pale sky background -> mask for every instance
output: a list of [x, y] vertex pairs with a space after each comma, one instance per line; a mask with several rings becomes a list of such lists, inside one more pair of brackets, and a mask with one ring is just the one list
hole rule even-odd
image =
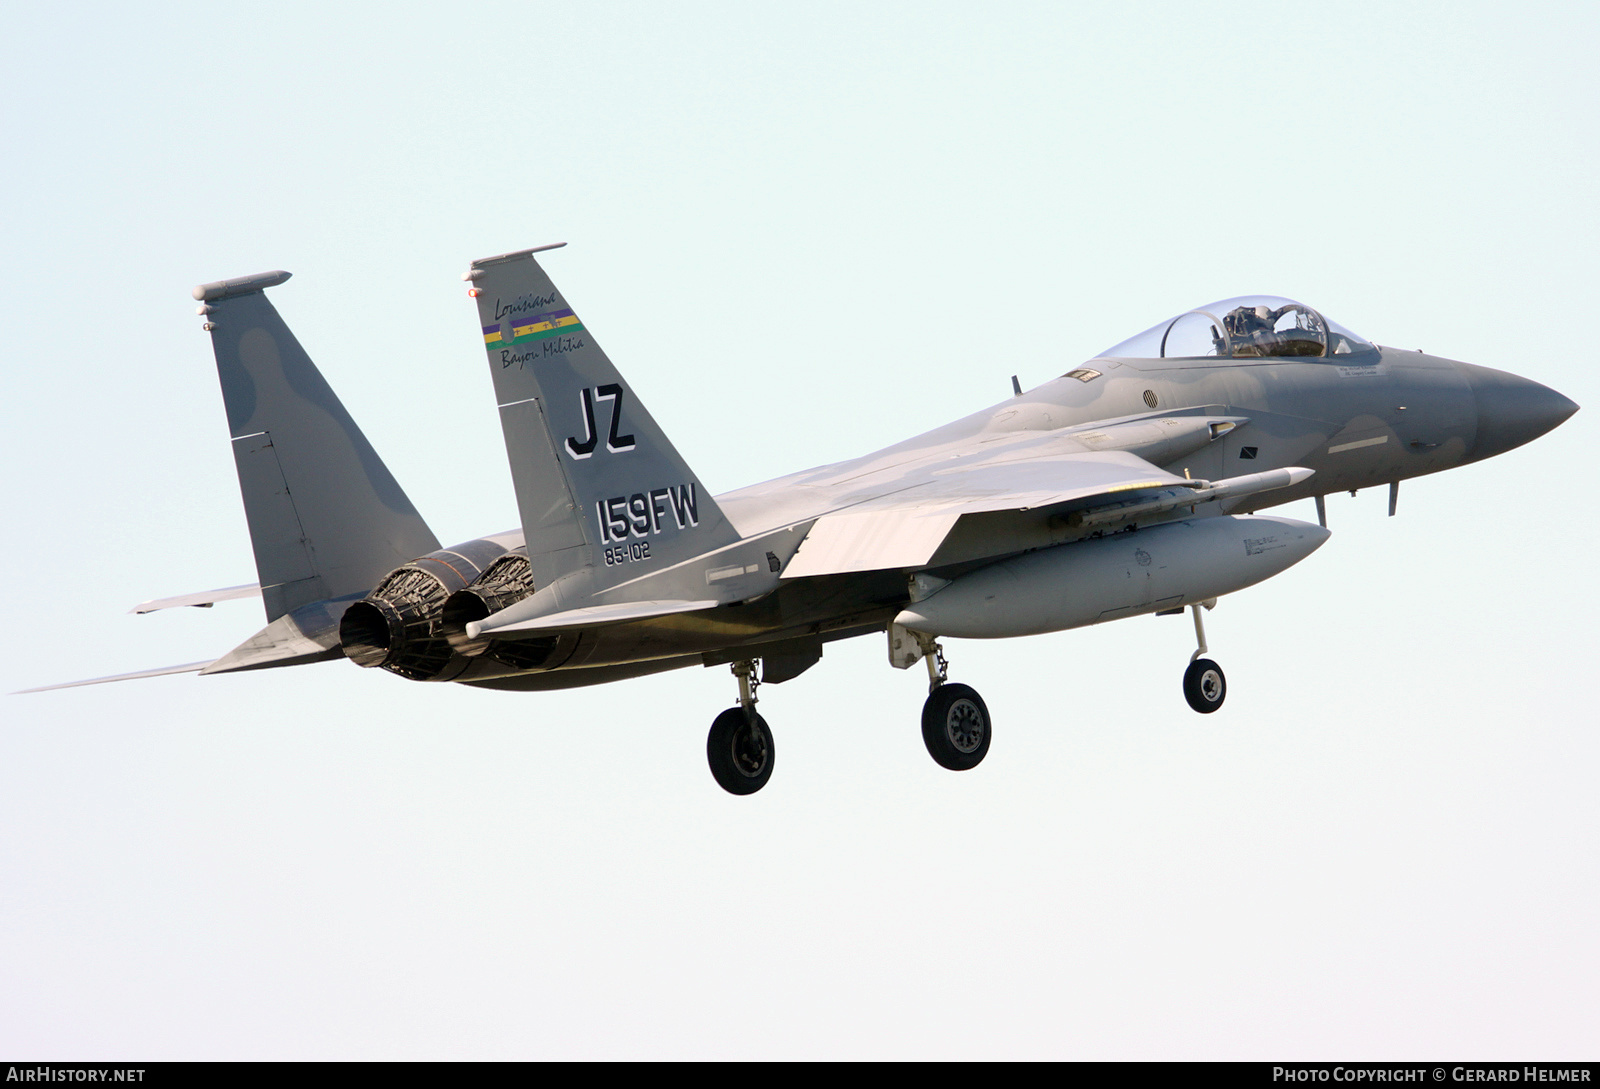
[[195, 283], [283, 267], [296, 277], [270, 295], [442, 540], [466, 540], [517, 522], [489, 380], [460, 273], [474, 257], [568, 240], [546, 265], [701, 478], [716, 492], [873, 450], [1040, 383], [1165, 316], [1216, 298], [1261, 291], [1298, 297], [1369, 339], [1523, 373], [1587, 406], [1555, 433], [1498, 459], [1406, 484], [1393, 520], [1381, 489], [1328, 499], [1333, 539], [1301, 567], [1222, 602], [1207, 627], [1231, 695], [1214, 717], [1189, 712], [1178, 684], [1193, 642], [1188, 620], [1145, 618], [1022, 641], [950, 643], [952, 675], [985, 695], [997, 732], [985, 764], [959, 775], [933, 765], [917, 730], [926, 675], [891, 670], [881, 637], [830, 645], [818, 668], [761, 696], [779, 752], [772, 784], [750, 799], [726, 796], [705, 769], [705, 730], [736, 692], [724, 666], [557, 694], [508, 694], [415, 683], [345, 663], [0, 698], [0, 1053], [33, 1059], [714, 1057], [1594, 1059], [1600, 1039], [1600, 715], [1596, 711], [1595, 337], [1600, 16], [1592, 3], [1310, 3], [1306, 4], [536, 4], [10, 5], [0, 35], [0, 346], [6, 502], [3, 690], [220, 656], [262, 625], [257, 601], [130, 617], [133, 602], [255, 579], [210, 349], [187, 292]]

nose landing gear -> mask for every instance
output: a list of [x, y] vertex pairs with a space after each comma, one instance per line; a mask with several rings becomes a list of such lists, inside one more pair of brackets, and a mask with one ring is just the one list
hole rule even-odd
[[1209, 608], [1216, 604], [1214, 600], [1208, 602], [1191, 605], [1198, 646], [1184, 675], [1183, 690], [1185, 698], [1194, 711], [1204, 714], [1212, 713], [1222, 707], [1226, 694], [1226, 679], [1221, 667], [1215, 662], [1203, 656], [1208, 653], [1201, 611], [1202, 607]]

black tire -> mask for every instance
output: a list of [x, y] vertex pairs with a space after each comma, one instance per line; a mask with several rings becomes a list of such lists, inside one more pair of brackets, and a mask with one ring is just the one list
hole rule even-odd
[[1222, 670], [1214, 661], [1202, 658], [1192, 662], [1186, 671], [1183, 680], [1183, 689], [1186, 700], [1194, 711], [1204, 714], [1215, 712], [1222, 706], [1226, 696], [1226, 680]]
[[770, 778], [774, 764], [775, 752], [772, 734], [764, 719], [758, 714], [754, 715], [754, 730], [749, 716], [742, 707], [733, 707], [719, 714], [712, 724], [707, 741], [707, 757], [712, 775], [723, 789], [734, 795], [749, 795], [763, 788]]
[[936, 763], [950, 770], [962, 771], [976, 767], [984, 758], [989, 748], [992, 733], [989, 714], [983, 701], [976, 691], [964, 684], [946, 683], [939, 686], [929, 695], [922, 712], [922, 729], [925, 745]]

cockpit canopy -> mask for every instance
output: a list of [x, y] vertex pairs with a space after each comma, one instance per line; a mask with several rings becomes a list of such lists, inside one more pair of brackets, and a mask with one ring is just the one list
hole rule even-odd
[[1248, 358], [1282, 357], [1322, 358], [1371, 351], [1373, 345], [1307, 306], [1285, 298], [1259, 295], [1235, 297], [1200, 307], [1163, 322], [1101, 353], [1101, 358]]

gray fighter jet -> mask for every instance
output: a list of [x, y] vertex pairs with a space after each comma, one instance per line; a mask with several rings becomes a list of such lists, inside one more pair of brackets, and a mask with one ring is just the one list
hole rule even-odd
[[[1578, 406], [1545, 386], [1501, 371], [1372, 344], [1305, 305], [1270, 296], [1228, 299], [1163, 322], [1042, 386], [954, 422], [872, 454], [713, 497], [703, 487], [534, 256], [552, 245], [475, 261], [466, 275], [490, 365], [522, 526], [444, 549], [263, 293], [290, 278], [280, 271], [196, 287], [215, 353], [260, 583], [145, 603], [136, 612], [262, 594], [268, 626], [217, 660], [130, 675], [253, 670], [343, 658], [408, 679], [530, 691], [596, 684], [693, 665], [731, 665], [739, 702], [714, 718], [706, 748], [713, 777], [735, 795], [759, 791], [774, 769], [773, 734], [755, 709], [757, 682], [781, 683], [817, 664], [828, 641], [876, 633], [896, 669], [926, 663], [930, 687], [921, 726], [930, 755], [950, 770], [975, 768], [991, 745], [990, 715], [977, 691], [950, 680], [941, 639], [1023, 637], [1143, 614], [1192, 612], [1198, 646], [1183, 677], [1183, 693], [1196, 712], [1215, 712], [1227, 694], [1223, 670], [1208, 657], [1201, 610], [1300, 561], [1328, 538], [1322, 495], [1387, 483], [1392, 514], [1400, 481], [1490, 457], [1530, 441], [1564, 421]], [[1321, 525], [1253, 511], [1315, 496]]]

